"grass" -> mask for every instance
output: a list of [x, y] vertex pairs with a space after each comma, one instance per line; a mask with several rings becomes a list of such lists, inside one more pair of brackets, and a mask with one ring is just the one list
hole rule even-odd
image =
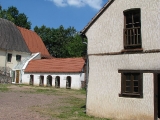
[[11, 85], [7, 84], [0, 84], [0, 92], [4, 92], [9, 91], [9, 88], [7, 88]]
[[[42, 88], [36, 87], [36, 93], [47, 94], [52, 94], [61, 96], [65, 96], [65, 98], [59, 98], [59, 99], [58, 103], [55, 103], [55, 101], [47, 107], [37, 106], [33, 106], [32, 109], [33, 110], [40, 113], [40, 114], [44, 115], [51, 116], [51, 118], [55, 118], [59, 120], [67, 120], [65, 119], [72, 120], [109, 120], [111, 119], [99, 118], [94, 118], [96, 117], [86, 115], [85, 110], [86, 110], [85, 105], [85, 97], [86, 91], [84, 89], [78, 90], [67, 89], [46, 88], [40, 89]], [[61, 105], [59, 106], [55, 106], [60, 103]], [[77, 97], [78, 96], [80, 97]]]
[[[32, 109], [31, 110], [38, 113], [43, 116], [47, 116], [51, 118], [51, 119], [64, 120], [68, 119], [69, 120], [109, 120], [111, 119], [99, 118], [94, 118], [96, 117], [86, 115], [85, 110], [86, 110], [85, 106], [86, 98], [86, 92], [84, 89], [78, 90], [68, 89], [49, 87], [45, 87], [31, 86], [25, 85], [21, 84], [23, 85], [17, 85], [17, 87], [24, 87], [29, 88], [21, 91], [21, 92], [25, 92], [27, 94], [44, 94], [57, 96], [55, 101], [55, 99], [54, 98], [52, 103], [48, 105], [47, 104], [40, 106], [42, 105], [37, 106], [33, 106], [28, 109]], [[0, 84], [0, 92], [4, 92], [9, 90], [9, 88], [7, 88], [11, 85], [5, 84]], [[46, 99], [48, 98], [43, 98]]]

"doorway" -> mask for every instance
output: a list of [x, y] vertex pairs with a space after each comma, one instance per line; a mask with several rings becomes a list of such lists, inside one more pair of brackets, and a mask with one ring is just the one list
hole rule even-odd
[[66, 88], [69, 89], [71, 88], [71, 77], [69, 76], [67, 76], [66, 83]]
[[44, 86], [44, 76], [40, 76], [40, 82], [39, 86]]
[[34, 75], [30, 75], [30, 79], [29, 84], [32, 85], [34, 84]]
[[154, 94], [155, 92], [154, 97], [154, 120], [157, 120], [157, 118], [160, 118], [160, 73], [157, 74], [156, 72], [154, 75]]
[[47, 86], [52, 86], [52, 76], [50, 75], [48, 76], [47, 77]]
[[56, 76], [55, 81], [55, 86], [56, 88], [60, 88], [60, 77], [58, 76]]
[[19, 83], [19, 74], [20, 70], [16, 70], [16, 83]]

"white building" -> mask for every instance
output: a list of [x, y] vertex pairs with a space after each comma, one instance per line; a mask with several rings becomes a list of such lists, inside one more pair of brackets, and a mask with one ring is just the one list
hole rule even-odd
[[97, 14], [81, 32], [82, 35], [88, 37], [88, 47], [89, 69], [89, 79], [88, 84], [87, 99], [86, 110], [87, 114], [92, 115], [99, 117], [111, 118], [121, 120], [157, 120], [160, 116], [160, 66], [159, 62], [160, 56], [160, 0], [109, 0], [104, 6]]
[[52, 58], [49, 53], [44, 44], [42, 40], [37, 34], [36, 32], [20, 27], [17, 27], [17, 28], [20, 32], [29, 50], [32, 54], [19, 62], [18, 64], [14, 66], [13, 71], [13, 79], [12, 83], [23, 83], [22, 81], [22, 77], [24, 73], [24, 69], [25, 69], [29, 62], [29, 61], [37, 59], [45, 59]]
[[24, 74], [22, 79], [22, 83], [27, 84], [41, 86], [52, 86], [58, 88], [64, 88], [77, 89], [81, 89], [81, 85], [85, 78], [84, 77], [84, 72], [83, 70], [85, 62], [83, 58], [55, 58], [51, 59], [47, 59], [35, 60], [31, 60], [24, 71]]
[[[7, 20], [0, 18], [0, 76], [8, 76], [9, 78], [12, 69], [13, 69], [15, 65], [16, 65], [21, 61], [25, 59], [27, 57], [31, 55], [31, 53], [28, 48], [23, 38], [23, 37], [20, 32], [17, 28], [17, 26], [11, 22]], [[0, 77], [0, 81], [1, 81], [1, 77]]]
[[4, 77], [5, 76], [10, 77], [10, 80], [12, 76], [12, 83], [21, 83], [22, 79], [22, 75], [23, 73], [22, 68], [25, 69], [24, 66], [25, 65], [31, 60], [34, 59], [42, 59], [51, 58], [51, 57], [42, 40], [36, 33], [30, 30], [28, 30], [24, 28], [18, 27], [13, 23], [5, 19], [0, 18], [0, 60], [0, 83]]

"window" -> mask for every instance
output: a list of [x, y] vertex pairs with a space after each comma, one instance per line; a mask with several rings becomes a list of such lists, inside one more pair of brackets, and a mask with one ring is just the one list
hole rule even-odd
[[7, 62], [11, 62], [12, 56], [12, 54], [8, 53]]
[[17, 61], [21, 61], [21, 55], [16, 55], [16, 59]]
[[129, 49], [140, 48], [142, 47], [141, 36], [141, 22], [140, 9], [138, 8], [134, 8], [136, 9], [132, 9], [124, 11], [124, 49]]
[[121, 92], [120, 97], [127, 97], [142, 98], [143, 96], [142, 81], [142, 73], [135, 73], [130, 72], [126, 73], [121, 73]]

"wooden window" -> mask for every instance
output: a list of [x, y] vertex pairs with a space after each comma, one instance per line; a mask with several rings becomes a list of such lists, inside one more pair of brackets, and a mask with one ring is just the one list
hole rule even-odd
[[16, 55], [16, 59], [17, 61], [21, 61], [21, 55]]
[[130, 9], [123, 12], [124, 14], [124, 49], [129, 49], [140, 48], [142, 47], [141, 36], [141, 22], [140, 9], [138, 8], [134, 9]]
[[142, 73], [137, 73], [127, 72], [125, 73], [121, 73], [121, 92], [120, 97], [127, 97], [142, 98], [143, 96], [143, 92], [142, 85], [143, 87], [142, 82]]
[[7, 60], [7, 62], [11, 62], [12, 56], [12, 54], [8, 53]]

